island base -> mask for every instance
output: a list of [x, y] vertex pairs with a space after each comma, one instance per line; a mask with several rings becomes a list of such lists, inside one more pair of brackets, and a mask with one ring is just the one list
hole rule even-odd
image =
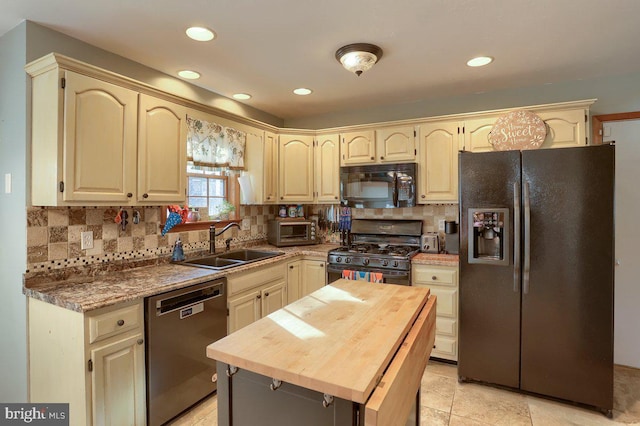
[[[300, 426], [366, 426], [365, 405], [335, 397], [329, 404], [322, 393], [284, 382], [274, 384], [273, 379], [253, 372], [240, 369], [232, 373], [228, 364], [217, 361], [218, 393], [218, 426]], [[413, 407], [404, 425], [408, 426], [418, 425], [420, 416], [420, 391], [418, 390]]]

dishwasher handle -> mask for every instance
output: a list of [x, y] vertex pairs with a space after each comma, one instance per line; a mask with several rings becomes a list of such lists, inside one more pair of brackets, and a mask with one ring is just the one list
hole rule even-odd
[[216, 282], [216, 283], [193, 291], [187, 292], [172, 296], [167, 297], [156, 301], [156, 315], [159, 316], [181, 309], [187, 306], [217, 298], [226, 296], [224, 289], [224, 282]]

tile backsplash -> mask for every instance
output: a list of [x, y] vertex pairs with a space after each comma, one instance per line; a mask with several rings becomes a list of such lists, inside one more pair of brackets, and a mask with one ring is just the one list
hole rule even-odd
[[[161, 235], [161, 206], [150, 207], [128, 208], [128, 224], [124, 229], [114, 221], [120, 207], [32, 207], [27, 209], [27, 264], [28, 272], [104, 263], [119, 260], [135, 260], [169, 255], [177, 238], [181, 238], [185, 252], [208, 249], [209, 234], [207, 229]], [[438, 232], [438, 220], [458, 220], [458, 204], [444, 205], [425, 205], [409, 208], [387, 209], [352, 209], [353, 218], [415, 219], [423, 221], [423, 232]], [[275, 216], [278, 206], [240, 206], [239, 218], [250, 218], [250, 229], [242, 231], [232, 227], [226, 235], [233, 237], [232, 244], [266, 240], [266, 223]], [[90, 249], [81, 249], [81, 232], [93, 231], [94, 247]], [[339, 242], [339, 235], [320, 235], [323, 242]], [[316, 215], [323, 205], [309, 205], [306, 211]], [[141, 216], [138, 224], [133, 223], [134, 210]], [[221, 238], [216, 243], [222, 247], [225, 241]], [[444, 233], [440, 232], [443, 242]]]

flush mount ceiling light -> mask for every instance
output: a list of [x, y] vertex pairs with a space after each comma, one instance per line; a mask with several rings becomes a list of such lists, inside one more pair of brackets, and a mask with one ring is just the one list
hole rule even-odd
[[251, 98], [252, 96], [248, 94], [244, 93], [235, 93], [237, 94], [233, 94], [233, 98], [237, 99], [238, 100], [247, 100]]
[[191, 27], [186, 30], [187, 36], [194, 40], [199, 41], [209, 41], [215, 38], [215, 33], [211, 30], [207, 28], [203, 27]]
[[312, 93], [312, 90], [307, 88], [297, 88], [293, 90], [293, 92], [294, 94], [304, 96], [304, 95], [308, 95]]
[[186, 79], [196, 79], [200, 78], [200, 73], [190, 70], [182, 70], [178, 72], [179, 76]]
[[471, 67], [479, 67], [484, 66], [489, 64], [495, 60], [491, 57], [485, 56], [481, 56], [470, 59], [467, 63], [467, 65]]
[[335, 56], [338, 61], [349, 71], [354, 73], [359, 76], [365, 71], [369, 70], [381, 58], [383, 53], [381, 48], [372, 44], [364, 43], [354, 43], [342, 47], [336, 51]]

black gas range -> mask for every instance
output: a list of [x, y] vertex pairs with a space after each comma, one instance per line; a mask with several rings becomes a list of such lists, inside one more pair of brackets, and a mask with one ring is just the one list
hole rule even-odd
[[352, 223], [349, 244], [329, 251], [328, 255], [327, 278], [330, 283], [342, 277], [344, 271], [371, 272], [382, 274], [382, 279], [384, 283], [411, 285], [411, 259], [420, 251], [420, 237], [422, 233], [422, 221], [416, 220], [388, 220], [366, 219], [354, 219]]

